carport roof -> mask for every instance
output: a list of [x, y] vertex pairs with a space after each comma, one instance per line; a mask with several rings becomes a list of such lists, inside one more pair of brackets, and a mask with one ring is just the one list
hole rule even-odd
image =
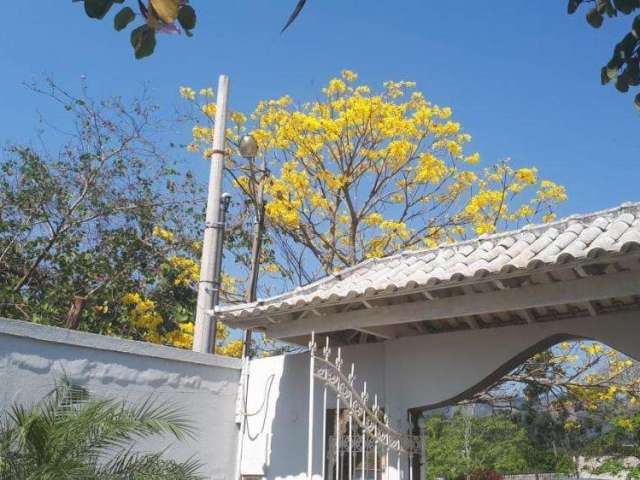
[[[577, 280], [596, 275], [623, 271], [636, 266], [640, 242], [640, 203], [627, 203], [616, 208], [583, 215], [573, 215], [552, 223], [527, 226], [519, 230], [485, 236], [472, 240], [421, 251], [408, 251], [381, 259], [372, 259], [287, 293], [248, 304], [220, 306], [216, 310], [216, 317], [233, 326], [245, 328], [268, 328], [274, 324], [287, 323], [307, 317], [307, 323], [325, 324], [323, 317], [345, 314], [347, 310], [374, 309], [408, 302], [436, 300], [457, 295], [486, 293], [559, 280]], [[468, 326], [484, 326], [492, 322], [488, 319], [483, 320], [471, 311], [465, 311], [458, 315], [445, 317], [463, 320], [462, 324]], [[554, 270], [571, 271], [571, 276], [561, 275], [553, 279]], [[519, 308], [526, 322], [534, 313]], [[603, 269], [603, 265], [617, 264], [616, 269]], [[618, 263], [616, 259], [632, 264], [625, 266]], [[532, 274], [538, 274], [539, 278], [531, 279]], [[386, 334], [379, 338], [394, 337]]]

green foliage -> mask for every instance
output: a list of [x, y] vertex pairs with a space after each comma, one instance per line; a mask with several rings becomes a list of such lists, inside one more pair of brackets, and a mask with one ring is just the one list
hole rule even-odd
[[134, 50], [135, 59], [140, 59], [150, 55], [154, 52], [156, 44], [155, 30], [146, 25], [142, 25], [131, 31], [131, 44]]
[[130, 23], [135, 19], [135, 14], [133, 10], [129, 7], [123, 7], [114, 18], [114, 28], [118, 31], [123, 30]]
[[[122, 8], [114, 17], [114, 30], [119, 31], [123, 30], [139, 16], [144, 21], [131, 32], [131, 44], [133, 48], [135, 58], [140, 59], [151, 55], [155, 49], [157, 32], [166, 33], [179, 33], [180, 31], [176, 24], [178, 20], [188, 37], [192, 36], [191, 30], [196, 27], [196, 11], [188, 4], [188, 0], [149, 0], [146, 5], [141, 1], [130, 0], [131, 4], [136, 6], [138, 14], [129, 6]], [[108, 14], [114, 3], [122, 4], [126, 0], [84, 0], [84, 6], [87, 16], [91, 18], [101, 20]]]
[[[601, 81], [603, 85], [613, 81], [616, 89], [623, 93], [628, 92], [630, 87], [640, 85], [640, 14], [632, 22], [631, 30], [614, 48], [612, 57], [602, 69], [601, 74]], [[586, 13], [586, 21], [594, 28], [599, 28], [604, 24], [605, 15], [610, 18], [615, 17], [619, 14], [629, 15], [640, 8], [640, 0], [596, 0], [593, 7]], [[584, 0], [569, 0], [568, 7], [568, 14], [575, 13]], [[640, 93], [635, 96], [635, 106], [640, 110]]]
[[195, 28], [196, 24], [196, 11], [191, 7], [185, 4], [178, 12], [178, 21], [187, 34], [191, 36], [191, 30]]
[[595, 468], [592, 472], [596, 475], [606, 474], [620, 476], [632, 479], [640, 478], [640, 465], [629, 464], [624, 461], [630, 458], [640, 459], [640, 412], [625, 412], [611, 421], [608, 428], [590, 442], [585, 449], [586, 456], [605, 458], [605, 461]]
[[0, 479], [23, 480], [31, 479], [48, 480], [102, 480], [173, 479], [188, 480], [202, 478], [198, 473], [201, 464], [193, 459], [182, 462], [166, 459], [162, 453], [148, 453], [136, 452], [132, 447], [136, 441], [167, 433], [180, 440], [193, 436], [193, 428], [177, 409], [150, 399], [136, 406], [109, 399], [94, 398], [89, 392], [63, 379], [45, 399], [31, 406], [16, 404], [3, 414], [0, 423]]
[[[136, 6], [138, 13], [134, 12], [133, 8], [129, 6], [122, 8], [114, 17], [114, 30], [119, 31], [123, 30], [139, 16], [144, 22], [135, 28], [131, 34], [131, 44], [133, 48], [135, 59], [142, 59], [154, 53], [156, 42], [155, 33], [180, 33], [177, 22], [188, 37], [192, 37], [192, 30], [196, 27], [197, 19], [196, 10], [188, 4], [190, 0], [148, 0], [146, 4], [141, 0], [129, 0], [130, 4]], [[76, 2], [83, 1], [85, 12], [89, 18], [100, 20], [107, 15], [115, 3], [122, 4], [127, 0], [72, 0]], [[299, 0], [282, 31], [286, 30], [297, 17], [307, 0]]]
[[525, 429], [513, 422], [508, 416], [499, 414], [482, 417], [467, 416], [457, 413], [449, 419], [440, 415], [429, 418], [425, 424], [426, 438], [425, 447], [428, 455], [427, 474], [428, 479], [442, 478], [455, 479], [477, 471], [494, 470], [504, 474], [528, 471], [531, 447]]
[[[58, 119], [53, 133], [61, 145], [58, 151], [18, 144], [8, 146], [0, 160], [0, 316], [7, 317], [135, 339], [160, 342], [163, 335], [177, 330], [180, 324], [192, 321], [196, 295], [189, 281], [177, 281], [182, 272], [166, 261], [172, 257], [199, 258], [199, 242], [204, 206], [204, 192], [187, 169], [168, 158], [161, 141], [169, 126], [159, 115], [157, 106], [144, 97], [126, 102], [118, 98], [96, 101], [85, 95], [73, 96], [50, 82], [37, 92], [61, 107], [68, 121]], [[134, 293], [142, 297], [154, 311], [132, 315], [132, 306], [123, 303], [123, 296]], [[160, 322], [153, 338], [141, 322], [147, 313]], [[171, 232], [171, 239], [160, 238], [154, 232], [159, 227]]]
[[84, 6], [86, 14], [91, 18], [102, 19], [109, 11], [114, 3], [123, 3], [124, 0], [84, 0]]

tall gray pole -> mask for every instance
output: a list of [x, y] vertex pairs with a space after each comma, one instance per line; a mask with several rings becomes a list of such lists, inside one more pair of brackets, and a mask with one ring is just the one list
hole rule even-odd
[[216, 257], [222, 253], [221, 243], [223, 239], [223, 228], [221, 219], [222, 183], [225, 154], [224, 150], [228, 99], [229, 79], [226, 75], [220, 75], [218, 85], [216, 111], [213, 138], [207, 204], [200, 277], [199, 282], [193, 347], [193, 351], [205, 353], [213, 353], [215, 342], [215, 319], [210, 317], [209, 313], [215, 305], [219, 287], [215, 274], [218, 261]]

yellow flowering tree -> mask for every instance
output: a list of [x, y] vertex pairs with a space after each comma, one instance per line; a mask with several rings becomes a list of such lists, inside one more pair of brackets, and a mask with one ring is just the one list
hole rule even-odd
[[[154, 241], [159, 243], [163, 251], [160, 271], [150, 298], [146, 297], [137, 292], [126, 293], [121, 299], [121, 304], [125, 307], [132, 326], [146, 341], [171, 345], [180, 348], [191, 349], [193, 342], [194, 326], [193, 319], [200, 269], [198, 258], [203, 245], [199, 241], [181, 242], [173, 232], [157, 225], [153, 230]], [[241, 352], [242, 341], [238, 339], [231, 339], [229, 329], [220, 323], [216, 325], [216, 354], [239, 357]], [[221, 294], [224, 301], [232, 301], [236, 292], [235, 278], [223, 274]], [[167, 316], [175, 320], [169, 323]]]
[[[639, 364], [623, 354], [601, 343], [590, 341], [571, 341], [561, 343], [552, 348], [531, 357], [492, 386], [470, 398], [470, 402], [486, 403], [500, 407], [510, 407], [515, 399], [524, 395], [528, 402], [543, 406], [538, 411], [552, 412], [563, 420], [564, 430], [581, 430], [584, 420], [597, 416], [611, 421], [611, 412], [618, 416], [620, 412], [636, 411], [640, 395], [640, 376], [638, 372]], [[618, 424], [621, 419], [614, 419]]]
[[[566, 199], [564, 187], [540, 178], [537, 168], [517, 168], [507, 160], [485, 167], [480, 167], [480, 153], [467, 151], [471, 137], [453, 117], [452, 109], [431, 103], [410, 81], [386, 82], [378, 92], [359, 82], [356, 73], [346, 70], [340, 76], [329, 81], [318, 100], [300, 104], [288, 96], [260, 102], [250, 117], [235, 112], [226, 138], [235, 147], [241, 135], [251, 132], [260, 147], [259, 159], [247, 160], [234, 153], [228, 161], [227, 172], [244, 200], [257, 212], [264, 208], [272, 250], [268, 269], [281, 274], [295, 284], [354, 264], [370, 257], [379, 257], [406, 249], [430, 248], [444, 243], [493, 232], [499, 229], [538, 220], [552, 221], [555, 206]], [[215, 110], [210, 89], [199, 91], [184, 86], [179, 93], [198, 108], [200, 114], [193, 128], [193, 141], [186, 147], [191, 151], [200, 151], [208, 158]]]

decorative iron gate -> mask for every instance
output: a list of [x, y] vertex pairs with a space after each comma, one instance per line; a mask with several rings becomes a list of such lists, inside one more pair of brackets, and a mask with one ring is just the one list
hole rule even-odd
[[[373, 395], [373, 405], [369, 406], [371, 396], [367, 391], [367, 385], [364, 381], [362, 393], [358, 392], [354, 386], [355, 368], [353, 364], [347, 376], [342, 371], [343, 361], [340, 347], [334, 361], [331, 360], [331, 351], [328, 337], [320, 355], [315, 340], [315, 334], [312, 333], [309, 345], [310, 361], [309, 388], [309, 418], [307, 480], [312, 480], [313, 473], [315, 390], [316, 380], [321, 380], [323, 388], [322, 429], [322, 480], [358, 480], [354, 469], [359, 459], [360, 469], [360, 480], [370, 480], [368, 465], [372, 465], [373, 480], [389, 480], [389, 462], [394, 455], [399, 476], [401, 471], [401, 457], [406, 454], [409, 476], [409, 480], [413, 480], [413, 470], [414, 458], [420, 455], [423, 449], [421, 437], [397, 432], [389, 427], [389, 417], [379, 404], [377, 395]], [[327, 407], [328, 391], [332, 391], [336, 398], [335, 430], [331, 437], [327, 438]], [[346, 422], [340, 419], [346, 415]], [[331, 475], [326, 470], [332, 470]]]

